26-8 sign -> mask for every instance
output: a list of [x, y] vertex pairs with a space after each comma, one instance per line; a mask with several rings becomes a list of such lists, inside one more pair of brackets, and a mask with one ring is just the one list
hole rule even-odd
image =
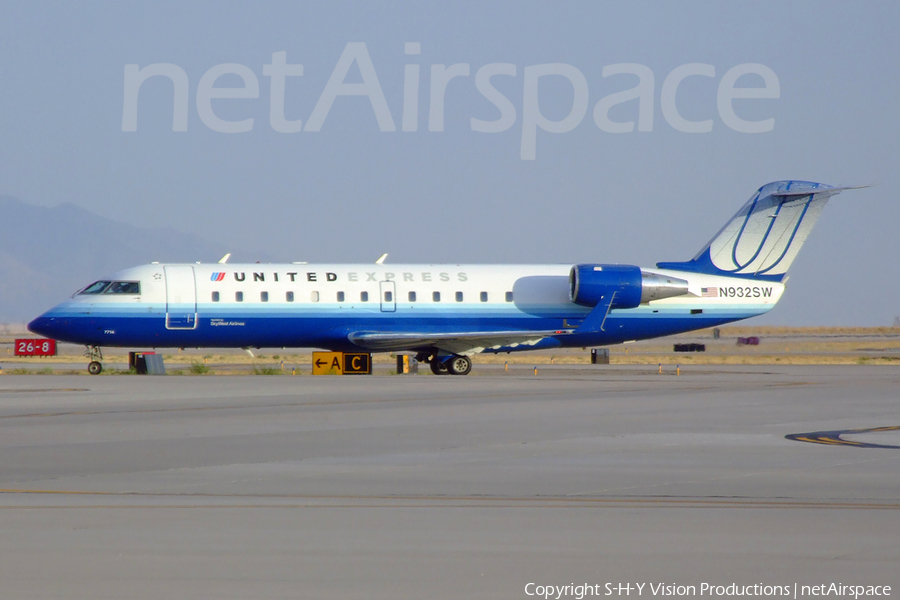
[[15, 356], [55, 356], [57, 352], [56, 341], [51, 339], [15, 339]]

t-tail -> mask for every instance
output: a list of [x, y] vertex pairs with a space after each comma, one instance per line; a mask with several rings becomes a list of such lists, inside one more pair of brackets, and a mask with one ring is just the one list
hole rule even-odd
[[819, 217], [829, 198], [843, 190], [866, 186], [848, 186], [836, 187], [808, 181], [777, 181], [762, 186], [736, 214], [690, 262], [663, 262], [656, 264], [659, 268], [699, 273], [782, 282], [789, 268]]

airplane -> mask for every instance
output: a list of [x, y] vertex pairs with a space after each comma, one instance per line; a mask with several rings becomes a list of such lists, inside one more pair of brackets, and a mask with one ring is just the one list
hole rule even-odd
[[658, 263], [654, 269], [620, 264], [485, 265], [469, 264], [385, 264], [383, 255], [376, 264], [228, 264], [224, 262], [205, 264], [152, 264], [126, 269], [94, 282], [32, 321], [27, 329], [48, 338], [86, 345], [90, 374], [102, 372], [102, 347], [215, 348], [309, 347], [344, 352], [412, 352], [436, 374], [468, 375], [474, 354], [568, 347], [596, 347], [659, 337], [721, 325], [769, 312], [783, 295], [788, 270], [830, 197], [853, 186], [836, 187], [808, 181], [777, 181], [762, 186], [691, 261]]

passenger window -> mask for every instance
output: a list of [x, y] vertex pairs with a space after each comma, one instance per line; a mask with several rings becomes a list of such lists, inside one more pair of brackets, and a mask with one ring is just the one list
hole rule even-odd
[[286, 293], [286, 301], [289, 302], [294, 302], [294, 293], [293, 291], [289, 291], [287, 292]]
[[238, 291], [238, 292], [235, 293], [235, 298], [236, 302], [243, 302], [243, 292]]
[[456, 302], [463, 302], [463, 292], [456, 292], [455, 296]]
[[483, 292], [480, 293], [480, 301], [483, 302], [488, 302], [488, 293], [483, 291]]
[[338, 292], [337, 293], [337, 302], [342, 303], [345, 301], [345, 293], [342, 291]]
[[508, 302], [513, 302], [513, 292], [509, 291], [505, 293], [505, 301]]
[[416, 302], [416, 292], [411, 290], [408, 294], [408, 301], [411, 302]]
[[368, 302], [368, 292], [364, 291], [360, 293], [360, 298], [361, 302]]
[[384, 302], [388, 303], [393, 302], [393, 295], [391, 291], [385, 291], [384, 294]]
[[317, 291], [312, 291], [311, 294], [311, 301], [314, 302], [319, 302], [319, 292]]
[[211, 294], [212, 303], [213, 302], [219, 302], [220, 300], [220, 296], [219, 292], [215, 291]]
[[260, 293], [260, 298], [261, 302], [268, 302], [269, 298], [268, 296], [268, 292], [264, 291]]
[[433, 302], [440, 302], [440, 292], [435, 291], [434, 293], [433, 291]]

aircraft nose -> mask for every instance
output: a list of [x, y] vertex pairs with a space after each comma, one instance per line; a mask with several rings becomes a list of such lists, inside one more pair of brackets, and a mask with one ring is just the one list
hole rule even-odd
[[48, 317], [43, 315], [31, 321], [27, 326], [28, 330], [31, 332], [48, 338], [55, 339], [55, 334], [58, 328], [57, 319], [53, 317]]

